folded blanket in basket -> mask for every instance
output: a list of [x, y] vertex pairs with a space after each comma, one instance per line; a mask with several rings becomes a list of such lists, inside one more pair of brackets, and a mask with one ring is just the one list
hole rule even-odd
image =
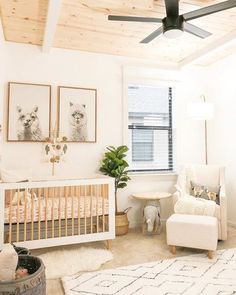
[[18, 256], [14, 248], [11, 244], [4, 244], [1, 252], [0, 253], [0, 282], [3, 281], [15, 280], [15, 272], [18, 262]]

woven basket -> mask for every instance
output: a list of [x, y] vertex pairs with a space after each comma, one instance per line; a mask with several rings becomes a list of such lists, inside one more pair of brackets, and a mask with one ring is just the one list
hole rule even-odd
[[116, 236], [124, 235], [128, 233], [129, 226], [129, 222], [127, 217], [127, 213], [121, 212], [117, 212], [115, 216], [115, 230]]
[[22, 267], [28, 270], [29, 275], [23, 278], [17, 280], [0, 282], [0, 294], [3, 295], [46, 295], [46, 287], [45, 268], [43, 263], [41, 259], [37, 257], [25, 255], [19, 255], [18, 267]]

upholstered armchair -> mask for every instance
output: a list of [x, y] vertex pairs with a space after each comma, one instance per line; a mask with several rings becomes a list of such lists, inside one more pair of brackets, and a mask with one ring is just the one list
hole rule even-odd
[[227, 240], [227, 202], [225, 190], [225, 168], [213, 165], [192, 165], [190, 166], [184, 166], [180, 169], [178, 178], [176, 186], [177, 191], [174, 194], [174, 204], [182, 197], [187, 195], [185, 194], [190, 194], [191, 186], [191, 181], [195, 182], [202, 185], [212, 187], [219, 187], [219, 205], [216, 203], [214, 216], [218, 219], [218, 240]]

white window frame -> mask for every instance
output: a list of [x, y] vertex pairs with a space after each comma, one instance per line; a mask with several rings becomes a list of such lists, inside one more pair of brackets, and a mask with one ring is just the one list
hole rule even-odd
[[[172, 122], [173, 130], [177, 129], [176, 128], [176, 108], [177, 86], [179, 85], [179, 81], [160, 77], [156, 78], [153, 77], [152, 74], [150, 76], [150, 69], [144, 67], [145, 71], [140, 75], [133, 75], [132, 73], [134, 68], [132, 66], [131, 74], [123, 67], [123, 107], [122, 105], [123, 113], [123, 127], [122, 125], [123, 133], [123, 144], [128, 146], [128, 133], [129, 131], [128, 126], [129, 122], [128, 113], [128, 85], [136, 85], [156, 87], [160, 86], [161, 87], [165, 86], [166, 87], [171, 87], [173, 92], [172, 105]], [[168, 172], [160, 171], [141, 171], [129, 172], [135, 174], [175, 174], [175, 169], [177, 164], [176, 153], [176, 147], [177, 141], [176, 138], [174, 142], [173, 153], [173, 165], [174, 163], [173, 171], [166, 171]]]

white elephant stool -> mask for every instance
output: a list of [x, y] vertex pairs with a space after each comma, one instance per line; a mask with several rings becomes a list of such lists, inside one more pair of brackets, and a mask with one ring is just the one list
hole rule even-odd
[[144, 207], [143, 211], [143, 215], [142, 232], [155, 233], [160, 234], [161, 228], [161, 207], [160, 200], [166, 198], [173, 196], [169, 193], [165, 192], [142, 192], [144, 193], [139, 193], [131, 195], [136, 199], [146, 201]]
[[160, 234], [161, 228], [161, 224], [160, 215], [161, 211], [160, 202], [159, 200], [148, 200], [146, 203], [146, 204], [143, 211], [143, 220], [142, 231], [144, 234], [147, 230], [148, 233], [155, 233]]

